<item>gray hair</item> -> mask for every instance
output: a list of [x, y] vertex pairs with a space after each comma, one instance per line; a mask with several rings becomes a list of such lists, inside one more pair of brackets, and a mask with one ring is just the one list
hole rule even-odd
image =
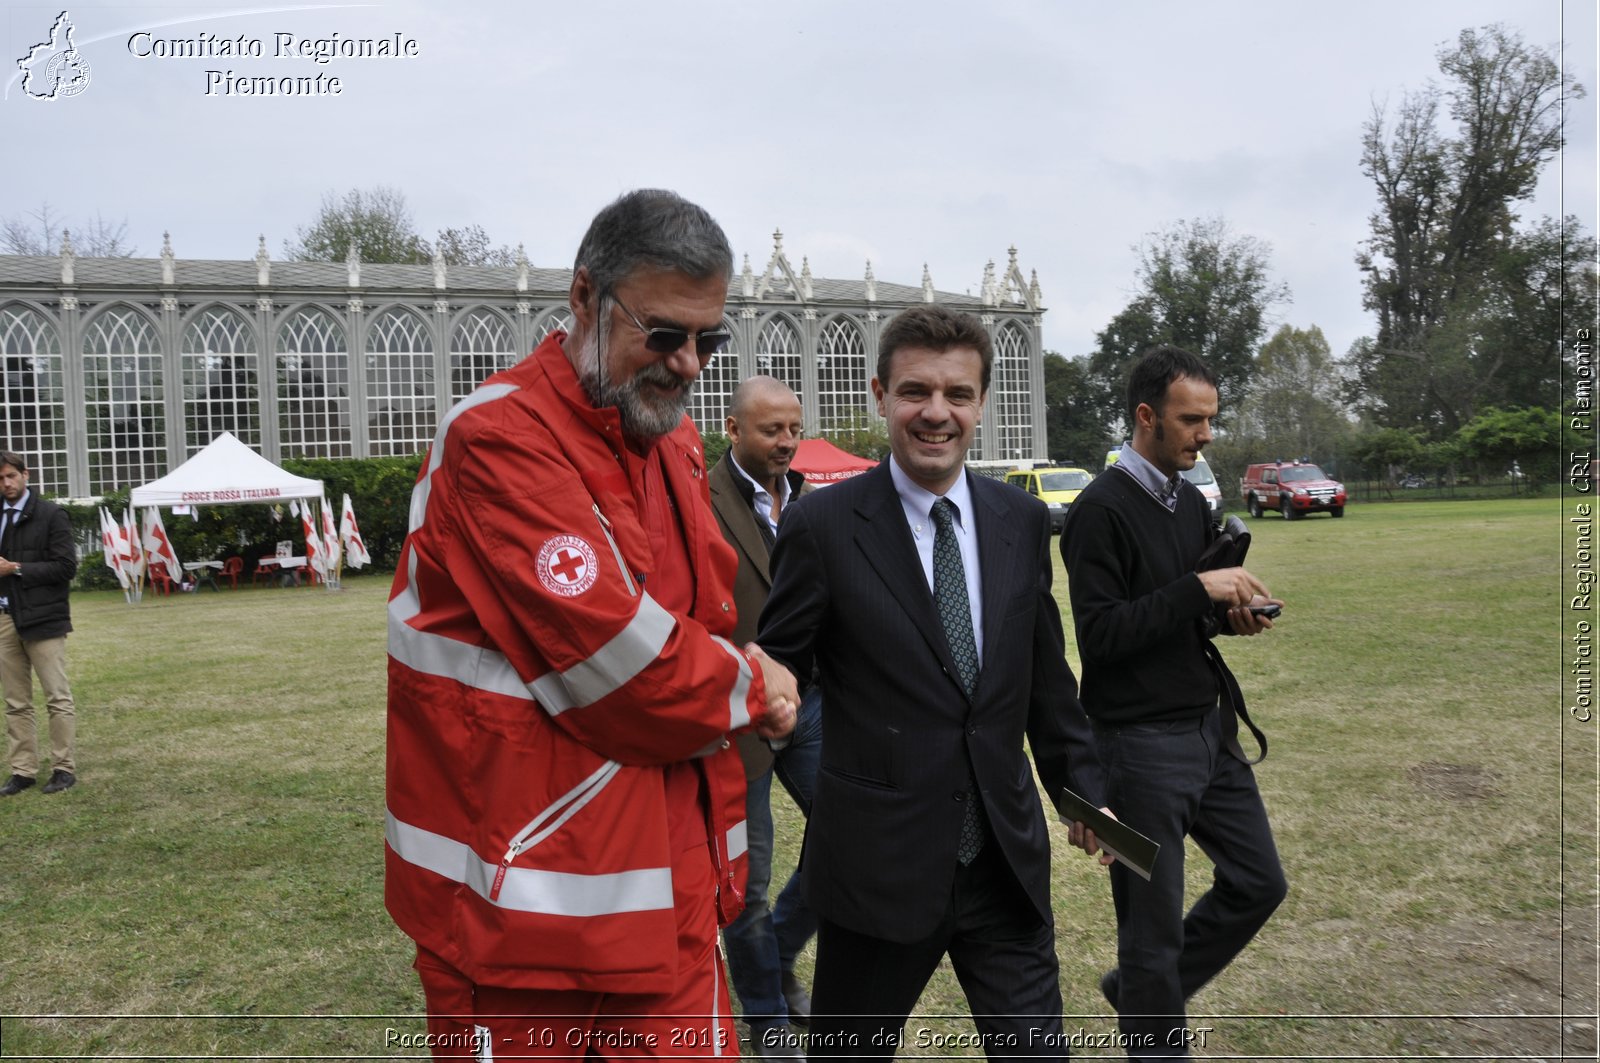
[[725, 233], [707, 211], [668, 190], [640, 189], [622, 195], [595, 216], [578, 249], [573, 269], [586, 268], [597, 295], [608, 298], [618, 284], [642, 267], [674, 271], [695, 279], [730, 278], [733, 270], [733, 254]]

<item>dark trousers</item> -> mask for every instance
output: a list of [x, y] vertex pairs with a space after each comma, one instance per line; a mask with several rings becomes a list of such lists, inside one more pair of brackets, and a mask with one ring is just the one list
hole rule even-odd
[[[1121, 1031], [1129, 1037], [1129, 1058], [1178, 1058], [1188, 1055], [1185, 1002], [1243, 949], [1285, 897], [1287, 886], [1262, 800], [1251, 769], [1223, 748], [1217, 709], [1199, 720], [1096, 729], [1097, 750], [1108, 776], [1108, 804], [1121, 820], [1160, 843], [1161, 850], [1149, 883], [1114, 864], [1110, 874], [1118, 925], [1119, 1010]], [[1213, 886], [1184, 914], [1184, 837], [1190, 837], [1214, 863]]]
[[858, 933], [822, 918], [819, 925], [808, 1057], [891, 1058], [899, 1048], [908, 1057], [946, 1057], [970, 1054], [970, 1047], [918, 1043], [929, 1036], [926, 1030], [905, 1031], [906, 1020], [943, 956], [948, 953], [989, 1059], [1064, 1057], [1060, 992], [1053, 925], [1040, 919], [992, 838], [971, 865], [957, 871], [949, 909], [938, 928], [926, 940], [905, 944]]

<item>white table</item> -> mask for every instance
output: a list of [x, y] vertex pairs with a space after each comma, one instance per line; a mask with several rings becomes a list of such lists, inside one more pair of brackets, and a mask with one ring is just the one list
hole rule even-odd
[[215, 560], [184, 563], [182, 566], [186, 572], [190, 573], [196, 584], [207, 583], [216, 591], [220, 591], [213, 570], [220, 571], [223, 567], [223, 562]]
[[281, 585], [299, 585], [300, 580], [299, 570], [307, 565], [307, 558], [303, 556], [263, 556], [257, 562], [257, 569], [262, 570], [275, 568], [279, 570], [282, 576]]

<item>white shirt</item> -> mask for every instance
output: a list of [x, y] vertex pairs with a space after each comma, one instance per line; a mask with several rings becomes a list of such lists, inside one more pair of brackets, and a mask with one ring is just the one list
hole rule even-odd
[[917, 548], [919, 559], [931, 593], [933, 586], [933, 548], [937, 529], [931, 517], [932, 506], [941, 497], [948, 499], [956, 509], [952, 525], [961, 554], [973, 627], [976, 652], [981, 663], [983, 654], [982, 596], [977, 535], [971, 491], [964, 471], [943, 497], [936, 495], [912, 481], [890, 456], [890, 473]]
[[[772, 514], [773, 504], [773, 497], [763, 485], [759, 483], [730, 455], [730, 463], [734, 471], [754, 488], [753, 501], [753, 508], [757, 516], [766, 521], [775, 535], [777, 528], [777, 523]], [[788, 504], [791, 492], [788, 475], [778, 477], [780, 509]]]

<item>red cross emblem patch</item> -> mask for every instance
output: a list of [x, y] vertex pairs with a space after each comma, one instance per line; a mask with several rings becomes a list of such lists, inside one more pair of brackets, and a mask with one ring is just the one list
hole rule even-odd
[[559, 535], [547, 540], [540, 549], [536, 563], [537, 574], [543, 586], [551, 593], [563, 597], [574, 597], [585, 592], [593, 586], [598, 576], [597, 558], [593, 548], [581, 538], [569, 535]]

